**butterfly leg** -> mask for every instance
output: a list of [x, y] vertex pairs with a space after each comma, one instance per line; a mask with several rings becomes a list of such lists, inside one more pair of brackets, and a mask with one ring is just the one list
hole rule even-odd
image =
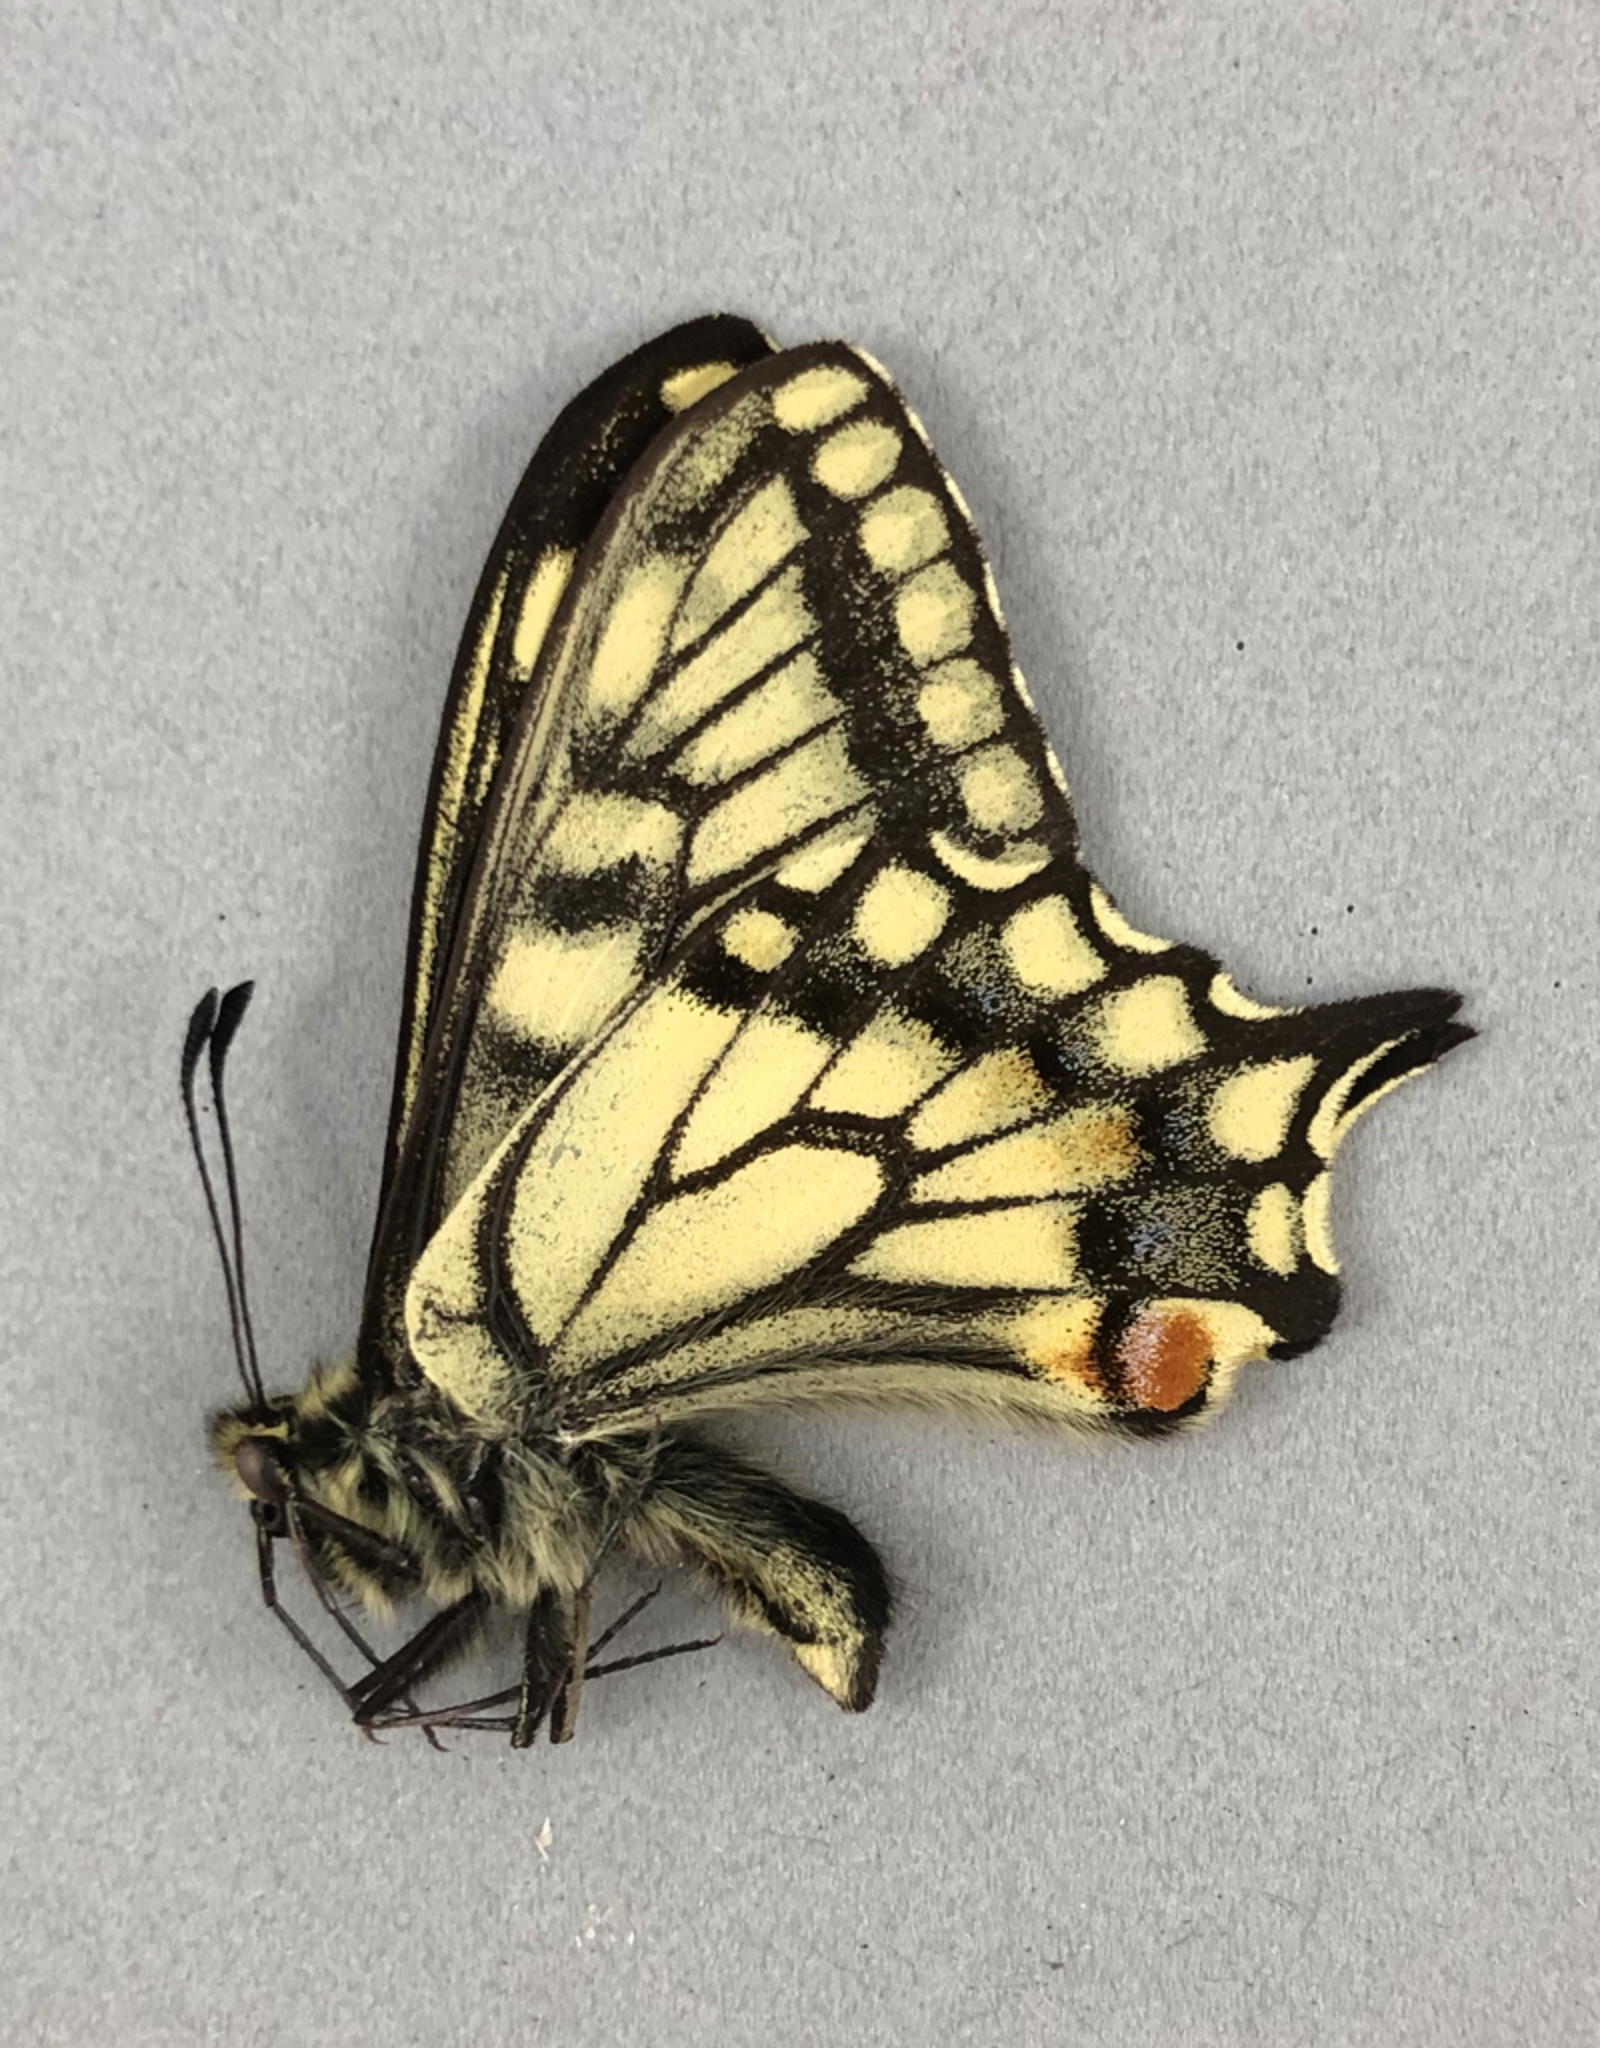
[[[484, 1730], [514, 1734], [518, 1726], [518, 1715], [495, 1715], [492, 1710], [522, 1702], [525, 1689], [533, 1705], [527, 1719], [527, 1740], [531, 1742], [543, 1720], [537, 1706], [541, 1682], [547, 1681], [556, 1664], [544, 1636], [554, 1607], [542, 1607], [530, 1619], [529, 1635], [538, 1639], [535, 1651], [537, 1667], [533, 1680], [484, 1697], [443, 1708], [384, 1713], [375, 1724], [383, 1728], [420, 1727], [427, 1735], [440, 1728]], [[590, 1644], [583, 1674], [585, 1681], [714, 1646], [721, 1637], [674, 1644], [604, 1662], [593, 1661], [660, 1591], [659, 1584], [640, 1596]], [[555, 1683], [558, 1687], [570, 1681], [570, 1670], [564, 1669]], [[561, 1711], [559, 1703], [551, 1725], [556, 1725]]]
[[[350, 1618], [343, 1603], [323, 1579], [302, 1537], [299, 1546], [301, 1564], [323, 1610], [363, 1657], [370, 1673], [385, 1661], [371, 1646]], [[402, 1708], [414, 1714], [421, 1711], [408, 1692], [400, 1695]], [[377, 1742], [379, 1738], [370, 1722], [358, 1721], [369, 1741]], [[355, 1698], [351, 1690], [340, 1682], [339, 1689], [347, 1707], [353, 1707]], [[424, 1728], [431, 1747], [438, 1749], [443, 1748], [432, 1728]]]
[[525, 1633], [523, 1671], [511, 1733], [511, 1745], [516, 1748], [529, 1747], [560, 1696], [572, 1688], [574, 1625], [565, 1597], [548, 1590], [540, 1594], [529, 1610]]
[[390, 1707], [454, 1658], [482, 1621], [487, 1602], [475, 1591], [436, 1613], [412, 1638], [347, 1690], [357, 1724], [366, 1727], [380, 1720], [388, 1721]]
[[258, 1522], [256, 1531], [259, 1578], [264, 1605], [279, 1620], [291, 1637], [333, 1687], [347, 1706], [352, 1705], [352, 1695], [330, 1663], [299, 1624], [281, 1604], [277, 1591], [273, 1535]]
[[567, 1675], [559, 1689], [551, 1713], [550, 1741], [558, 1744], [570, 1740], [574, 1733], [579, 1701], [589, 1657], [589, 1631], [591, 1612], [591, 1596], [587, 1583], [577, 1593], [573, 1602], [570, 1662]]
[[624, 1537], [632, 1549], [657, 1561], [686, 1558], [716, 1585], [734, 1621], [783, 1638], [801, 1665], [840, 1705], [857, 1712], [872, 1701], [891, 1601], [883, 1565], [870, 1545], [841, 1512], [797, 1494], [760, 1468], [696, 1436], [686, 1434], [661, 1441], [650, 1488], [628, 1524]]
[[[582, 1688], [591, 1657], [590, 1632], [593, 1586], [639, 1497], [638, 1487], [630, 1488], [626, 1506], [617, 1510], [603, 1531], [593, 1557], [573, 1600], [569, 1669], [552, 1705], [550, 1737], [553, 1744], [572, 1740]], [[653, 1596], [653, 1592], [635, 1605], [601, 1637], [595, 1649], [606, 1643]]]

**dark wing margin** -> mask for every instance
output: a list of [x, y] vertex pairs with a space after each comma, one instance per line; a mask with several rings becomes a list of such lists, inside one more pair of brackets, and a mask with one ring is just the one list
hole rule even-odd
[[653, 340], [610, 368], [565, 408], [540, 443], [507, 510], [470, 606], [444, 707], [419, 844], [396, 1068], [371, 1269], [376, 1275], [394, 1177], [417, 1102], [426, 1044], [451, 956], [483, 820], [518, 719], [537, 707], [529, 701], [541, 646], [575, 561], [630, 470], [673, 419], [736, 370], [771, 353], [772, 343], [755, 325], [733, 316], [711, 315], [685, 323]]

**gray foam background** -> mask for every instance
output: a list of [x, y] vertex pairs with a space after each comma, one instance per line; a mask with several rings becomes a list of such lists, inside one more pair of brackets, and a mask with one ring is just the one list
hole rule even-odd
[[[8, 11], [4, 84], [3, 1005], [3, 1916], [0, 2022], [17, 2042], [604, 2043], [1589, 2043], [1597, 1995], [1596, 1492], [1592, 1474], [1596, 1202], [1596, 95], [1592, 7], [1382, 4], [610, 6], [178, 5]], [[207, 981], [259, 977], [233, 1080], [261, 1336], [277, 1380], [351, 1338], [387, 1098], [415, 833], [443, 687], [479, 563], [534, 439], [568, 395], [652, 331], [720, 305], [794, 339], [843, 334], [890, 365], [970, 499], [1098, 870], [1135, 921], [1212, 945], [1249, 989], [1282, 1000], [1441, 981], [1462, 986], [1484, 1038], [1365, 1123], [1339, 1175], [1347, 1312], [1315, 1357], [1251, 1375], [1214, 1431], [1119, 1453], [900, 1416], [792, 1418], [750, 1432], [795, 1475], [857, 1512], [905, 1587], [879, 1706], [852, 1722], [756, 1639], [594, 1689], [570, 1751], [363, 1744], [256, 1606], [247, 1526], [205, 1458], [200, 1418], [231, 1389], [219, 1284], [180, 1127], [173, 1068], [187, 1007]], [[705, 1610], [675, 1587], [660, 1629], [698, 1633]]]

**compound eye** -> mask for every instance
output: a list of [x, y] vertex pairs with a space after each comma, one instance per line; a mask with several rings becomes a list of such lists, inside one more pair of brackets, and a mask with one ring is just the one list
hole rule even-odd
[[238, 1444], [233, 1454], [236, 1471], [242, 1484], [258, 1501], [281, 1505], [287, 1502], [288, 1491], [283, 1472], [273, 1444], [259, 1437], [245, 1437]]

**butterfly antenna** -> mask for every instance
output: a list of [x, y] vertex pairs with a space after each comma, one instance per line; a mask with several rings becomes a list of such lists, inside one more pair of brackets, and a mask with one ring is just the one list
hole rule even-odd
[[[265, 1412], [265, 1399], [258, 1372], [252, 1378], [253, 1344], [247, 1353], [241, 1294], [222, 1221], [215, 1186], [202, 1143], [196, 1094], [196, 1076], [202, 1051], [212, 1046], [212, 1081], [215, 1094], [220, 1065], [215, 1045], [221, 1011], [232, 1005], [227, 1037], [236, 1029], [249, 993], [247, 985], [242, 1000], [237, 989], [221, 1000], [215, 987], [207, 991], [193, 1010], [186, 1033], [181, 1060], [181, 1089], [187, 1127], [223, 1272], [234, 1351], [244, 1391], [257, 1409]], [[219, 1097], [217, 1107], [224, 1134], [224, 1148], [237, 1241], [238, 1205], [230, 1145]]]
[[232, 986], [222, 997], [210, 1041], [210, 1070], [213, 1096], [223, 1155], [232, 1234], [233, 1265], [248, 1372], [247, 1384], [259, 1408], [265, 1410], [266, 1405], [246, 1285], [241, 1206], [231, 1131], [224, 1100], [224, 1070], [228, 1051], [254, 992], [252, 980]]

